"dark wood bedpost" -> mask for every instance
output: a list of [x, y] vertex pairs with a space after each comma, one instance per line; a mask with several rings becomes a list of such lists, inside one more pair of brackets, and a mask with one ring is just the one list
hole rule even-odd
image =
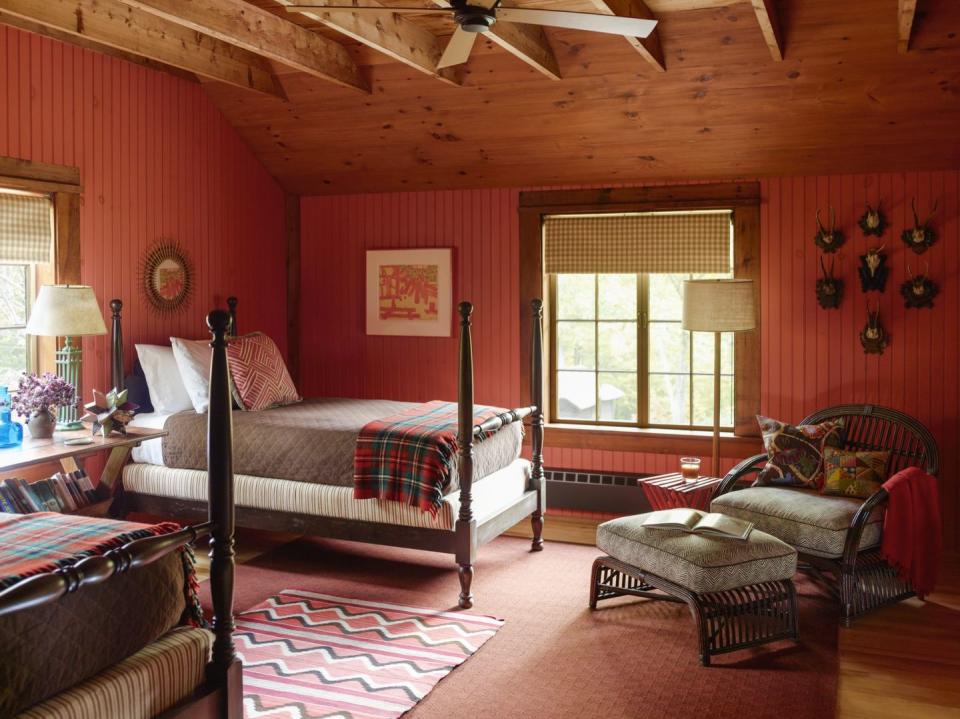
[[232, 402], [229, 384], [226, 350], [226, 337], [231, 324], [231, 314], [222, 310], [214, 310], [207, 316], [207, 323], [213, 335], [211, 370], [209, 385], [208, 433], [207, 442], [209, 517], [212, 526], [210, 544], [210, 584], [213, 612], [212, 628], [215, 636], [208, 680], [222, 685], [220, 716], [240, 719], [242, 715], [242, 688], [241, 665], [236, 655], [232, 635], [234, 629], [233, 610], [234, 570], [234, 493], [232, 457]]
[[112, 312], [111, 331], [111, 381], [112, 387], [122, 391], [125, 387], [124, 376], [121, 319], [121, 313], [123, 304], [120, 299], [112, 299], [109, 304]]
[[473, 365], [471, 327], [472, 303], [462, 301], [458, 307], [460, 318], [458, 413], [458, 432], [459, 452], [458, 475], [460, 486], [460, 509], [456, 529], [456, 560], [458, 564], [460, 585], [459, 607], [466, 609], [472, 607], [473, 599], [471, 588], [477, 544], [476, 521], [473, 515], [472, 504], [474, 409]]
[[227, 334], [229, 336], [238, 336], [237, 323], [237, 310], [238, 300], [236, 296], [229, 296], [226, 301], [228, 306], [229, 312], [230, 323]]
[[538, 492], [537, 508], [531, 516], [532, 534], [532, 551], [541, 551], [543, 547], [542, 531], [545, 508], [545, 482], [543, 464], [544, 419], [543, 410], [543, 372], [542, 299], [533, 299], [531, 303], [532, 315], [532, 332], [531, 403], [535, 408], [531, 418], [532, 464], [532, 474], [531, 478], [532, 488]]

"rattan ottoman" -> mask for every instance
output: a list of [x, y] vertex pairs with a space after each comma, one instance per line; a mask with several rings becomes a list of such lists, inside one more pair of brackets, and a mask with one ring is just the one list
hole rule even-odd
[[706, 667], [715, 655], [785, 639], [798, 640], [796, 591], [791, 578], [796, 573], [797, 553], [791, 546], [768, 534], [754, 530], [747, 541], [713, 538], [679, 531], [643, 528], [642, 522], [646, 514], [620, 518], [601, 524], [597, 529], [597, 547], [607, 553], [594, 561], [591, 580], [590, 607], [595, 610], [600, 600], [627, 595], [687, 604], [697, 623], [700, 661]]

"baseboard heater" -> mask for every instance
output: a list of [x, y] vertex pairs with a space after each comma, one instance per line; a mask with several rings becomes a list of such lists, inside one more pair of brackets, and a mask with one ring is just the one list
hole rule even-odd
[[598, 472], [564, 469], [545, 469], [545, 475], [547, 482], [547, 508], [559, 508], [583, 511], [613, 513], [627, 515], [650, 511], [650, 506], [637, 482], [640, 477], [649, 475]]

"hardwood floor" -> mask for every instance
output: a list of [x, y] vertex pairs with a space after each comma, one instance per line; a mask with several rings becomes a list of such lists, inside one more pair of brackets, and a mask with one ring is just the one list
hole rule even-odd
[[[880, 611], [855, 623], [851, 629], [840, 629], [837, 719], [960, 719], [960, 564], [960, 555], [951, 555], [945, 560], [938, 591], [924, 601], [910, 600]], [[598, 519], [564, 516], [549, 518], [544, 527], [545, 541], [593, 545]], [[295, 539], [298, 535], [243, 531], [238, 535], [238, 562], [242, 563]], [[506, 532], [511, 536], [530, 537], [529, 523], [525, 521]], [[208, 559], [204, 556], [197, 556], [198, 574], [202, 580], [207, 578]]]

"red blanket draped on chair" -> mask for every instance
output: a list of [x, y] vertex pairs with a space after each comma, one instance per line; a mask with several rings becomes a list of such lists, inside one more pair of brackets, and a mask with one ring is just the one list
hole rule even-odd
[[936, 479], [918, 467], [910, 467], [899, 472], [885, 482], [883, 487], [890, 495], [885, 515], [881, 548], [881, 556], [896, 569], [900, 578], [909, 583], [920, 598], [930, 593], [935, 586], [942, 553], [941, 523], [939, 501]]

